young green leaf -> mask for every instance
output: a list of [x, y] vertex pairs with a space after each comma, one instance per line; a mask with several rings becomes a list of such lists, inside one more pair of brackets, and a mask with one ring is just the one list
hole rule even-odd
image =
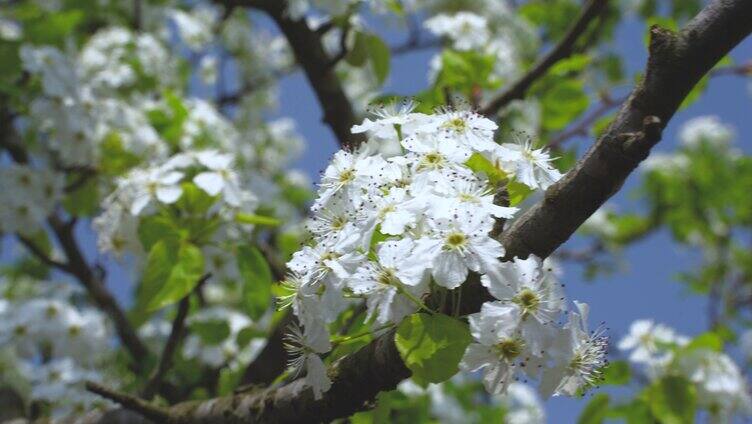
[[197, 247], [188, 243], [182, 243], [177, 252], [177, 262], [171, 267], [167, 279], [157, 293], [149, 301], [147, 308], [150, 311], [154, 311], [178, 301], [190, 293], [198, 283], [204, 273], [204, 259], [201, 250]]
[[471, 337], [467, 324], [443, 314], [430, 315], [421, 313], [416, 313], [404, 319], [400, 324], [395, 335], [395, 343], [400, 354], [406, 365], [413, 373], [413, 377], [416, 381], [437, 383], [447, 380], [458, 372], [458, 365], [471, 341]]
[[270, 268], [262, 253], [256, 248], [252, 246], [241, 246], [238, 250], [238, 266], [243, 282], [243, 299], [244, 305], [249, 316], [254, 320], [259, 318], [268, 310], [271, 300], [272, 273]]

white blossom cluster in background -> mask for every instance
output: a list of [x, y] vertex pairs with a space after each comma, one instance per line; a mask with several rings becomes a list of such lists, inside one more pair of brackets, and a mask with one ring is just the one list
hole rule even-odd
[[64, 181], [61, 176], [48, 169], [40, 169], [25, 165], [13, 164], [0, 169], [0, 202], [3, 206], [0, 210], [0, 233], [6, 232], [10, 233], [17, 232], [28, 235], [36, 230], [38, 226], [52, 211], [62, 195]]
[[101, 381], [104, 377], [99, 371], [106, 362], [113, 360], [114, 352], [111, 342], [112, 333], [107, 324], [105, 316], [96, 308], [76, 305], [83, 295], [81, 290], [60, 282], [49, 284], [39, 281], [26, 280], [12, 281], [0, 280], [0, 340], [0, 369], [13, 370], [18, 374], [18, 380], [9, 379], [19, 384], [18, 388], [31, 399], [49, 405], [53, 417], [63, 417], [74, 412], [89, 411], [93, 406], [104, 404], [100, 397], [86, 392], [83, 387], [86, 380]]
[[[722, 122], [715, 116], [700, 116], [689, 120], [683, 124], [679, 131], [679, 139], [682, 146], [686, 149], [695, 149], [700, 148], [704, 145], [712, 147], [716, 150], [727, 152], [732, 156], [738, 154], [731, 146], [735, 132], [731, 126]], [[653, 153], [639, 166], [644, 172], [672, 172], [690, 167], [690, 159], [685, 152], [679, 151], [675, 153]]]
[[730, 422], [735, 415], [752, 416], [752, 396], [746, 379], [737, 365], [726, 353], [703, 347], [681, 350], [689, 344], [689, 338], [677, 333], [671, 327], [645, 319], [633, 322], [627, 335], [619, 341], [618, 348], [629, 353], [628, 360], [635, 365], [644, 368], [646, 374], [651, 381], [667, 375], [677, 375], [682, 376], [695, 385], [697, 392], [698, 405], [713, 413], [714, 422]]
[[[483, 304], [482, 311], [469, 317], [474, 342], [468, 349], [460, 366], [469, 371], [484, 369], [486, 389], [502, 394], [516, 378], [540, 379], [542, 394], [569, 394], [595, 383], [605, 362], [606, 339], [599, 330], [591, 334], [587, 329], [587, 306], [579, 303], [564, 328], [555, 324], [567, 309], [559, 284], [549, 267], [536, 258], [500, 263], [505, 248], [490, 235], [497, 219], [512, 219], [518, 209], [494, 204], [495, 187], [484, 173], [474, 171], [468, 164], [477, 159], [492, 164], [509, 178], [533, 189], [544, 189], [561, 176], [545, 151], [533, 149], [530, 142], [497, 144], [494, 140], [495, 123], [470, 111], [443, 110], [430, 115], [412, 112], [412, 105], [381, 109], [378, 118], [353, 127], [353, 133], [367, 133], [370, 141], [355, 152], [339, 151], [324, 172], [308, 228], [314, 237], [312, 243], [294, 254], [287, 266], [293, 273], [286, 283], [291, 292], [282, 303], [291, 305], [303, 328], [294, 330], [289, 343], [297, 356], [292, 365], [308, 370], [307, 378], [317, 397], [331, 385], [319, 355], [331, 349], [327, 325], [357, 299], [364, 299], [369, 315], [379, 325], [399, 323], [408, 314], [429, 308], [423, 302], [432, 291], [458, 289], [472, 273], [483, 274], [482, 282], [497, 300]], [[396, 154], [377, 153], [376, 146], [387, 143], [399, 144]]]

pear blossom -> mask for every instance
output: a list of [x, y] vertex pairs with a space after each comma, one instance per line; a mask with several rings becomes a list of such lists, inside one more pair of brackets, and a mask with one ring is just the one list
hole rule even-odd
[[562, 174], [550, 164], [554, 160], [545, 149], [535, 149], [532, 144], [532, 140], [528, 140], [515, 143], [504, 143], [498, 146], [493, 153], [496, 161], [500, 163], [505, 171], [512, 174], [518, 181], [526, 185], [532, 189], [546, 189], [552, 184], [560, 179]]
[[459, 12], [451, 16], [443, 14], [437, 15], [425, 21], [424, 26], [433, 33], [440, 36], [445, 36], [449, 38], [453, 41], [453, 46], [458, 50], [470, 50], [484, 47], [489, 40], [490, 36], [487, 26], [487, 22], [484, 17], [468, 12]]
[[499, 242], [491, 238], [488, 234], [492, 228], [494, 222], [481, 214], [473, 215], [466, 213], [449, 219], [432, 220], [427, 223], [428, 227], [426, 235], [417, 241], [417, 250], [419, 257], [424, 257], [431, 265], [432, 275], [439, 285], [452, 289], [458, 287], [466, 278], [469, 272], [485, 272], [491, 264], [504, 254], [504, 250]]
[[424, 269], [417, 261], [413, 254], [414, 242], [409, 238], [396, 241], [387, 241], [380, 246], [377, 255], [379, 263], [369, 262], [359, 268], [348, 281], [348, 286], [355, 294], [367, 294], [368, 316], [376, 315], [378, 323], [397, 322], [417, 309], [414, 299], [419, 298], [425, 293], [426, 287], [424, 283]]
[[196, 157], [199, 163], [205, 166], [208, 170], [198, 174], [193, 178], [193, 182], [200, 188], [210, 195], [215, 196], [222, 193], [224, 200], [229, 204], [233, 206], [240, 206], [241, 202], [241, 192], [240, 183], [237, 175], [231, 166], [233, 159], [231, 155], [219, 153], [218, 151], [203, 151], [196, 154]]

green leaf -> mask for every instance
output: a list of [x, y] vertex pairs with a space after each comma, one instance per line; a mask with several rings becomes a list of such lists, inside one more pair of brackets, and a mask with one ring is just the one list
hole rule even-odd
[[110, 131], [103, 139], [101, 143], [102, 157], [100, 169], [102, 173], [111, 176], [117, 176], [122, 174], [133, 167], [139, 164], [141, 160], [138, 156], [126, 150], [123, 144], [121, 135], [114, 131]]
[[695, 386], [682, 376], [666, 376], [646, 389], [645, 394], [645, 398], [649, 404], [651, 411], [661, 424], [684, 424], [693, 423], [696, 411], [697, 396]]
[[229, 325], [226, 320], [216, 319], [211, 320], [201, 321], [195, 321], [190, 324], [190, 328], [191, 332], [199, 336], [203, 343], [207, 345], [218, 345], [227, 339], [231, 332]]
[[147, 306], [147, 310], [154, 311], [178, 301], [190, 293], [198, 283], [204, 272], [204, 259], [201, 250], [197, 247], [189, 243], [184, 243], [180, 245], [177, 254], [177, 262], [171, 267], [167, 279], [151, 300], [150, 298]]
[[495, 165], [480, 153], [473, 153], [471, 157], [465, 162], [466, 166], [475, 172], [485, 174], [491, 183], [495, 185], [507, 178], [507, 174], [501, 169]]
[[413, 378], [423, 382], [430, 382], [437, 383], [447, 380], [458, 372], [458, 365], [467, 347], [471, 341], [471, 335], [466, 324], [443, 314], [430, 315], [421, 313], [416, 313], [404, 319], [398, 327], [395, 336], [395, 343], [400, 354], [406, 365], [413, 373]]
[[388, 46], [377, 35], [368, 35], [366, 39], [366, 48], [369, 54], [369, 59], [379, 85], [383, 84], [389, 74], [390, 68], [390, 51]]
[[172, 245], [176, 245], [183, 237], [181, 230], [171, 218], [169, 215], [162, 214], [158, 214], [145, 217], [140, 220], [137, 230], [140, 242], [146, 251], [150, 251], [155, 244], [161, 240], [165, 240]]
[[271, 301], [272, 274], [269, 265], [261, 252], [255, 247], [246, 245], [239, 248], [237, 258], [239, 271], [243, 279], [243, 302], [247, 312], [250, 317], [255, 320], [260, 318], [269, 308]]
[[[71, 215], [80, 217], [93, 216], [99, 209], [99, 185], [95, 176], [91, 176], [79, 187], [66, 195], [62, 202], [64, 209]], [[76, 181], [80, 176], [71, 177], [71, 181]]]
[[[137, 295], [137, 302], [136, 311], [146, 311], [148, 305], [154, 297], [161, 289], [169, 277], [172, 267], [176, 260], [177, 244], [168, 242], [167, 240], [159, 240], [152, 245], [147, 256], [146, 263], [141, 282]], [[143, 317], [137, 313], [134, 317], [140, 320]]]
[[722, 352], [724, 344], [724, 340], [719, 335], [714, 332], [706, 332], [699, 335], [692, 339], [690, 343], [684, 348], [688, 350], [701, 349], [708, 349], [712, 350], [716, 352]]
[[244, 224], [250, 224], [264, 226], [279, 226], [282, 222], [278, 219], [270, 216], [265, 216], [253, 214], [243, 213], [237, 213], [235, 218], [236, 222]]
[[517, 180], [512, 180], [507, 184], [507, 188], [509, 195], [510, 206], [515, 206], [519, 204], [525, 200], [529, 195], [533, 193], [533, 190], [526, 185], [516, 181]]
[[355, 67], [360, 67], [364, 65], [368, 58], [368, 43], [367, 39], [368, 35], [362, 32], [357, 32], [355, 35], [354, 43], [353, 45], [345, 57], [345, 60], [351, 65]]
[[610, 363], [604, 370], [603, 379], [601, 383], [603, 385], [626, 385], [630, 380], [631, 374], [628, 362], [621, 360]]
[[603, 392], [598, 394], [594, 395], [583, 411], [578, 419], [578, 424], [599, 424], [603, 422], [608, 411], [609, 401], [609, 396]]
[[544, 91], [541, 97], [543, 124], [543, 128], [550, 131], [562, 129], [587, 109], [589, 104], [589, 99], [584, 89], [584, 85], [581, 80], [571, 79], [563, 79], [553, 86]]

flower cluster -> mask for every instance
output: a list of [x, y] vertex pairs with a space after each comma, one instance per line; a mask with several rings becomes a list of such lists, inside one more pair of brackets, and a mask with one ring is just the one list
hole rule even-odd
[[102, 376], [95, 370], [107, 360], [111, 360], [112, 351], [110, 340], [111, 334], [103, 314], [94, 308], [76, 306], [77, 300], [82, 294], [71, 286], [58, 282], [53, 286], [46, 286], [39, 281], [20, 280], [16, 281], [0, 281], [0, 319], [4, 324], [0, 329], [0, 346], [4, 352], [0, 364], [17, 370], [19, 377], [30, 386], [29, 396], [32, 400], [49, 404], [54, 418], [76, 411], [80, 412], [102, 403], [96, 396], [85, 392], [83, 385], [86, 380], [101, 380]]
[[618, 345], [619, 349], [629, 352], [629, 361], [639, 367], [644, 367], [649, 380], [656, 380], [664, 376], [681, 376], [695, 386], [699, 405], [712, 413], [715, 422], [730, 422], [734, 414], [752, 416], [752, 398], [747, 381], [739, 368], [727, 354], [700, 345], [692, 346], [688, 337], [676, 333], [672, 328], [643, 318], [632, 323], [629, 333], [622, 338]]
[[[308, 226], [313, 242], [294, 254], [287, 266], [293, 273], [286, 283], [291, 293], [282, 301], [293, 308], [304, 330], [295, 332], [291, 344], [298, 355], [294, 365], [309, 367], [308, 380], [318, 396], [330, 385], [318, 355], [331, 349], [327, 325], [358, 298], [365, 301], [368, 317], [381, 325], [398, 323], [406, 316], [417, 311], [431, 309], [423, 302], [433, 293], [459, 289], [471, 273], [482, 275], [482, 282], [498, 300], [484, 304], [481, 312], [469, 317], [475, 342], [467, 351], [463, 366], [471, 370], [486, 368], [488, 390], [501, 393], [523, 371], [536, 378], [544, 366], [551, 370], [542, 377], [550, 386], [547, 392], [572, 394], [579, 388], [594, 383], [604, 362], [605, 338], [586, 332], [586, 305], [577, 305], [581, 313], [572, 313], [570, 322], [562, 329], [553, 325], [566, 309], [558, 282], [537, 258], [500, 263], [505, 248], [492, 236], [499, 233], [504, 220], [513, 218], [519, 208], [495, 203], [495, 197], [511, 180], [532, 190], [545, 188], [560, 177], [546, 151], [534, 149], [530, 142], [497, 144], [494, 140], [495, 123], [470, 111], [442, 110], [430, 115], [412, 112], [411, 104], [380, 110], [377, 120], [368, 120], [352, 129], [356, 133], [366, 132], [370, 141], [355, 152], [339, 151], [324, 172]], [[395, 153], [386, 153], [378, 147], [391, 142], [399, 146]], [[494, 174], [499, 181], [492, 182], [488, 174]]]
[[63, 181], [60, 176], [48, 169], [38, 169], [23, 165], [11, 165], [0, 169], [0, 202], [3, 206], [0, 210], [0, 232], [17, 232], [24, 234], [35, 231], [43, 220], [47, 217], [61, 197], [63, 190], [62, 185]]

